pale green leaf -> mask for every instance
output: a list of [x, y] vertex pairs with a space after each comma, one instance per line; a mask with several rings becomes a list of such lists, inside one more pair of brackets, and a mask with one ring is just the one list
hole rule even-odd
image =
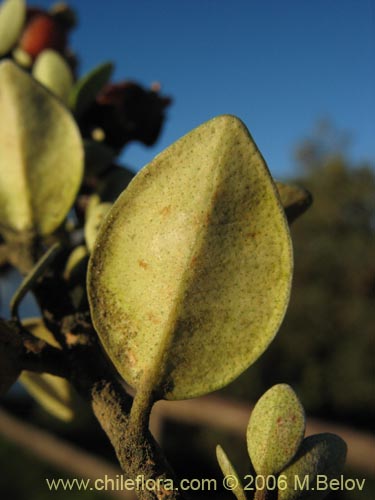
[[24, 0], [5, 0], [0, 7], [0, 57], [8, 53], [18, 41], [26, 18], [26, 6]]
[[238, 474], [228, 457], [220, 445], [216, 446], [216, 454], [218, 462], [224, 476], [228, 482], [227, 485], [231, 487], [232, 493], [236, 496], [237, 500], [246, 500], [246, 496], [240, 479]]
[[94, 244], [100, 228], [104, 220], [112, 205], [112, 204], [107, 202], [105, 203], [100, 203], [93, 206], [89, 211], [87, 219], [85, 223], [84, 230], [85, 239], [88, 250], [91, 252], [94, 246]]
[[72, 389], [67, 380], [47, 373], [40, 374], [23, 370], [19, 380], [29, 393], [47, 412], [63, 421], [71, 421], [74, 417]]
[[[327, 478], [327, 481], [338, 477], [342, 472], [345, 463], [347, 447], [344, 441], [339, 437], [333, 434], [326, 433], [311, 436], [304, 439], [300, 449], [296, 458], [282, 473], [288, 488], [279, 491], [278, 496], [278, 500], [321, 500], [327, 496], [331, 490], [323, 486], [320, 490], [317, 481], [317, 476], [322, 475]], [[307, 479], [308, 488], [304, 487]]]
[[213, 391], [228, 384], [256, 360], [271, 342], [282, 320], [289, 298], [292, 267], [292, 256], [288, 227], [272, 180], [262, 157], [243, 123], [234, 116], [224, 115], [213, 119], [194, 130], [159, 155], [137, 175], [113, 206], [98, 236], [89, 267], [88, 291], [93, 321], [103, 344], [115, 366], [127, 382], [135, 388], [157, 392], [157, 397], [176, 399], [192, 397]]
[[67, 283], [69, 296], [72, 304], [76, 309], [87, 308], [87, 300], [86, 285], [85, 285], [89, 255], [86, 245], [80, 245], [71, 252], [65, 267], [63, 276]]
[[99, 195], [96, 192], [88, 197], [88, 199], [86, 203], [85, 213], [85, 217], [86, 221], [90, 215], [90, 212], [101, 203], [101, 199]]
[[44, 341], [53, 347], [61, 349], [61, 345], [59, 343], [55, 338], [51, 331], [46, 328], [42, 319], [38, 317], [30, 317], [32, 318], [27, 318], [22, 321], [23, 326], [28, 330], [36, 337]]
[[0, 64], [0, 230], [4, 234], [27, 232], [44, 236], [53, 232], [63, 221], [72, 206], [81, 182], [83, 171], [83, 148], [79, 131], [70, 113], [59, 100], [55, 98], [41, 85], [10, 61], [6, 61]]
[[113, 71], [113, 63], [103, 63], [95, 68], [78, 80], [72, 89], [69, 98], [69, 103], [71, 108], [77, 116], [80, 116], [92, 103], [99, 92], [109, 80]]
[[[74, 409], [75, 395], [70, 384], [66, 379], [45, 373], [40, 374], [23, 370], [19, 380], [30, 394], [47, 412], [63, 421], [71, 421], [74, 417]], [[61, 348], [49, 330], [44, 325], [41, 319], [37, 318], [30, 318], [24, 321], [24, 326], [35, 336], [41, 339], [55, 347]]]
[[62, 250], [62, 245], [58, 242], [49, 248], [24, 278], [13, 295], [10, 302], [10, 307], [11, 315], [14, 320], [19, 321], [19, 305], [29, 291], [31, 291], [37, 282], [53, 262]]
[[54, 94], [60, 98], [66, 104], [73, 84], [73, 74], [66, 60], [57, 52], [50, 49], [48, 49], [41, 52], [35, 61], [32, 72], [34, 78], [40, 82]]
[[31, 68], [33, 64], [33, 60], [32, 56], [20, 47], [18, 45], [12, 52], [12, 59], [20, 66], [26, 69], [27, 69]]
[[258, 401], [252, 412], [247, 429], [247, 444], [250, 457], [257, 474], [265, 475], [274, 475], [284, 468], [294, 457], [303, 439], [305, 428], [305, 419], [303, 407], [291, 387], [285, 384], [278, 384], [269, 389]]
[[85, 245], [78, 245], [71, 253], [68, 259], [65, 267], [63, 276], [65, 280], [69, 281], [75, 276], [76, 272], [80, 270], [83, 263], [88, 257], [88, 251]]

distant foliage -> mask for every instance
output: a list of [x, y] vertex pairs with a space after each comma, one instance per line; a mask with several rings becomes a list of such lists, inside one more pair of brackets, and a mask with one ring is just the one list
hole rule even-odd
[[[297, 151], [300, 175], [295, 181], [301, 184], [314, 194], [314, 204], [301, 222], [296, 222], [291, 229], [294, 246], [295, 264], [294, 283], [290, 305], [280, 334], [262, 359], [245, 377], [256, 396], [272, 383], [282, 380], [292, 384], [302, 396], [307, 412], [359, 425], [371, 426], [375, 409], [373, 378], [373, 327], [375, 319], [374, 301], [375, 295], [375, 170], [369, 165], [355, 165], [350, 161], [343, 136], [330, 128], [324, 127], [318, 135], [304, 141]], [[244, 380], [237, 385], [245, 386]]]

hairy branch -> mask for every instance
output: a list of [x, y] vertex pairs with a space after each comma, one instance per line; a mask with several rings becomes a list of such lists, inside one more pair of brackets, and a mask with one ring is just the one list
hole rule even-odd
[[138, 491], [139, 497], [144, 500], [155, 499], [161, 499], [167, 496], [170, 500], [182, 498], [177, 489], [164, 488], [163, 484], [167, 479], [173, 481], [176, 486], [174, 475], [161, 450], [149, 432], [134, 428], [129, 423], [129, 415], [131, 404], [131, 397], [127, 396], [119, 385], [110, 381], [106, 382], [103, 381], [94, 385], [92, 389], [92, 405], [94, 413], [108, 436], [115, 450], [121, 466], [127, 476], [134, 479], [140, 475], [147, 479], [153, 479], [159, 487], [152, 491], [142, 490]]
[[21, 325], [15, 322], [5, 320], [0, 318], [0, 344], [2, 350], [8, 358], [15, 360], [19, 371], [26, 370], [41, 373], [43, 372], [67, 378], [69, 375], [64, 354], [61, 350], [53, 347], [44, 341], [35, 337], [30, 333]]

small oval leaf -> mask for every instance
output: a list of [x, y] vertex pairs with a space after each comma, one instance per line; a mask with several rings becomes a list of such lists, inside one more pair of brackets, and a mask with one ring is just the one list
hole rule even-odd
[[33, 64], [33, 60], [31, 56], [25, 51], [20, 47], [16, 47], [12, 52], [12, 59], [20, 66], [26, 69], [30, 69], [31, 68]]
[[61, 349], [61, 345], [59, 343], [55, 338], [51, 331], [46, 328], [42, 319], [37, 317], [30, 317], [32, 318], [27, 318], [22, 321], [23, 326], [28, 330], [36, 337], [44, 341], [50, 345], [57, 348]]
[[114, 68], [112, 63], [103, 63], [95, 68], [78, 80], [72, 89], [69, 98], [70, 107], [77, 116], [80, 116], [94, 101], [99, 92], [109, 80], [112, 74]]
[[62, 244], [56, 241], [35, 264], [24, 278], [14, 293], [10, 301], [10, 310], [12, 318], [19, 323], [19, 306], [22, 301], [28, 292], [32, 290], [38, 280], [39, 280], [61, 252], [62, 248]]
[[40, 53], [34, 63], [32, 73], [35, 79], [37, 80], [63, 101], [66, 104], [73, 84], [73, 75], [71, 70], [65, 59], [57, 52], [51, 49], [47, 49]]
[[179, 399], [198, 396], [227, 385], [260, 356], [273, 338], [283, 317], [288, 302], [292, 268], [292, 257], [288, 227], [272, 180], [262, 157], [243, 123], [236, 117], [225, 115], [213, 119], [194, 130], [159, 155], [137, 175], [113, 206], [99, 234], [90, 262], [88, 276], [88, 291], [93, 321], [103, 344], [113, 362], [126, 381], [135, 388], [158, 393], [156, 397]]
[[[346, 444], [341, 438], [334, 434], [324, 433], [305, 438], [295, 459], [282, 473], [285, 478], [285, 482], [288, 486], [288, 489], [279, 490], [278, 496], [278, 500], [322, 500], [329, 494], [331, 490], [327, 488], [321, 489], [317, 488], [316, 480], [318, 475], [323, 475], [327, 477], [327, 482], [335, 478], [341, 474], [345, 463], [347, 448]], [[308, 478], [309, 489], [294, 488], [295, 485], [306, 485], [305, 479]], [[299, 480], [297, 484], [296, 477]]]
[[230, 479], [234, 478], [228, 485], [231, 489], [232, 493], [236, 496], [237, 500], [247, 500], [241, 481], [237, 472], [230, 461], [226, 454], [219, 444], [216, 448], [216, 454], [219, 465], [223, 473], [224, 477]]
[[88, 257], [88, 251], [86, 245], [79, 245], [73, 249], [67, 261], [64, 271], [63, 276], [66, 281], [69, 281], [73, 279], [77, 272], [79, 272], [84, 262]]
[[287, 184], [279, 182], [276, 182], [276, 186], [283, 206], [289, 223], [291, 223], [300, 216], [311, 206], [312, 202], [312, 196], [310, 192], [303, 188], [296, 185]]
[[29, 393], [48, 413], [61, 420], [67, 422], [73, 420], [74, 416], [72, 388], [67, 380], [47, 373], [39, 374], [27, 371], [23, 371], [19, 379], [21, 383]]
[[24, 0], [5, 0], [0, 7], [0, 57], [8, 53], [12, 49], [19, 39], [26, 17], [26, 6]]
[[67, 283], [69, 296], [73, 306], [79, 311], [83, 306], [86, 311], [88, 306], [85, 282], [89, 257], [89, 253], [86, 245], [80, 245], [73, 250], [68, 259], [63, 276]]
[[[74, 406], [76, 397], [70, 384], [66, 379], [45, 373], [40, 374], [23, 370], [19, 380], [30, 394], [47, 412], [63, 421], [71, 421], [74, 417]], [[39, 318], [28, 318], [23, 323], [26, 328], [35, 336], [55, 347], [61, 348], [51, 332], [44, 326], [43, 321]]]
[[100, 228], [102, 224], [112, 205], [111, 203], [107, 202], [105, 203], [100, 203], [91, 207], [84, 227], [84, 232], [86, 244], [90, 253], [92, 250]]
[[13, 233], [26, 232], [43, 236], [50, 234], [62, 223], [73, 203], [81, 182], [83, 171], [83, 147], [79, 131], [72, 116], [63, 104], [25, 72], [9, 61], [0, 63], [0, 187], [0, 228], [2, 233], [8, 236]]
[[258, 401], [252, 412], [247, 429], [247, 444], [250, 457], [257, 474], [266, 475], [274, 475], [284, 468], [294, 457], [303, 439], [305, 428], [305, 419], [303, 407], [292, 388], [285, 384], [278, 384], [269, 389]]

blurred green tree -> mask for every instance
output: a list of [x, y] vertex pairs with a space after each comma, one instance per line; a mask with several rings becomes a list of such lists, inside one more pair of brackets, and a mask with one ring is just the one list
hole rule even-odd
[[292, 384], [301, 396], [309, 413], [345, 422], [359, 426], [370, 427], [374, 419], [375, 390], [374, 363], [374, 337], [373, 332], [375, 316], [374, 304], [375, 292], [375, 170], [370, 164], [355, 165], [350, 159], [347, 136], [339, 132], [327, 122], [320, 125], [312, 136], [301, 143], [295, 151], [299, 176], [292, 181], [308, 189], [313, 194], [314, 203], [301, 222], [297, 221], [292, 227], [295, 261], [294, 283], [291, 302], [282, 329], [271, 347], [260, 360], [236, 385], [234, 389], [251, 391], [253, 400], [269, 386], [282, 380]]

